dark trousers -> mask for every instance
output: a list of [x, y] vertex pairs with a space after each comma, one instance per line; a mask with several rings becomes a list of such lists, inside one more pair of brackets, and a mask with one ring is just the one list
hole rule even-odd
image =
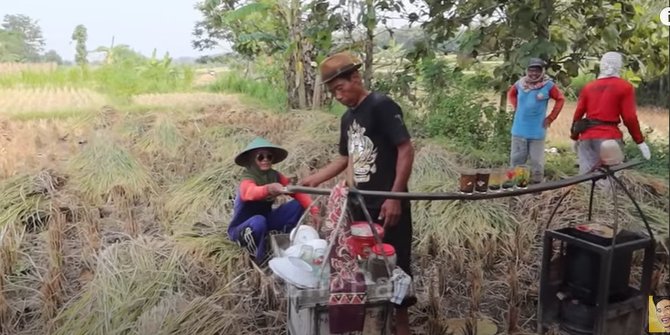
[[284, 233], [290, 232], [297, 224], [304, 211], [300, 204], [295, 199], [284, 204], [273, 210], [267, 216], [259, 215], [255, 215], [229, 230], [231, 240], [236, 241], [241, 241], [241, 234], [246, 228], [250, 228], [253, 232], [254, 241], [257, 247], [255, 258], [258, 262], [263, 262], [266, 256], [266, 245], [268, 232], [273, 231], [278, 231]]

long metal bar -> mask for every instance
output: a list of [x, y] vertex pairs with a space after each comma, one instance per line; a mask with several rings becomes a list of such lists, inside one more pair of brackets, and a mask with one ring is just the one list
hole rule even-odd
[[[348, 190], [353, 195], [358, 194], [369, 197], [378, 197], [390, 199], [425, 200], [480, 200], [510, 197], [558, 189], [577, 184], [587, 181], [600, 179], [609, 175], [610, 173], [598, 170], [593, 172], [564, 179], [545, 183], [530, 185], [524, 189], [517, 189], [492, 193], [478, 193], [466, 194], [455, 192], [436, 192], [432, 193], [420, 192], [398, 192], [376, 191], [353, 189]], [[285, 194], [304, 193], [322, 195], [330, 195], [331, 189], [326, 188], [317, 188], [297, 186], [287, 186], [283, 192]], [[610, 167], [609, 171], [614, 172], [632, 168], [641, 164], [641, 161], [632, 161], [619, 165]]]

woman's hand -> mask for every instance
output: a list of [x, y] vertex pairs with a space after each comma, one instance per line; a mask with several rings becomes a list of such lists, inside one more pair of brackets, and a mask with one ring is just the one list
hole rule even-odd
[[278, 183], [273, 183], [266, 185], [268, 192], [270, 195], [271, 196], [275, 196], [279, 195], [283, 192], [284, 188], [284, 187], [282, 184]]

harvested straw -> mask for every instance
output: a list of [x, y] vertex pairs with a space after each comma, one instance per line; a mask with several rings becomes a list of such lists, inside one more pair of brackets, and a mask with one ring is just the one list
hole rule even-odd
[[165, 293], [177, 289], [184, 275], [180, 268], [187, 255], [173, 248], [169, 243], [142, 237], [136, 240], [128, 241], [107, 247], [99, 256], [95, 276], [78, 298], [69, 302], [54, 320], [58, 326], [54, 334], [109, 334], [131, 329], [133, 324], [144, 311], [147, 306], [153, 306], [159, 302]]
[[154, 187], [152, 180], [144, 166], [124, 148], [116, 142], [114, 138], [101, 135], [94, 138], [85, 149], [71, 160], [68, 167], [75, 188], [87, 200], [98, 205], [109, 200], [115, 189], [123, 197], [131, 201], [135, 201], [142, 197], [153, 193]]
[[56, 316], [57, 310], [62, 301], [63, 290], [65, 277], [63, 271], [64, 261], [63, 246], [65, 231], [65, 216], [57, 210], [52, 210], [52, 214], [50, 217], [48, 233], [48, 249], [49, 261], [47, 274], [42, 285], [41, 291], [43, 300], [42, 309], [42, 317], [44, 322], [47, 326], [47, 332], [49, 333], [53, 330], [51, 320]]
[[185, 142], [186, 140], [177, 126], [171, 119], [169, 115], [161, 114], [157, 114], [156, 118], [151, 127], [140, 140], [138, 144], [140, 150], [153, 156], [159, 155], [168, 158], [175, 158], [180, 152], [181, 147]]
[[[231, 164], [211, 168], [196, 176], [172, 188], [167, 194], [167, 199], [164, 206], [164, 218], [165, 222], [173, 225], [167, 228], [177, 231], [190, 231], [194, 223], [208, 213], [215, 209], [221, 209], [217, 212], [223, 215], [229, 215], [232, 211], [232, 202], [234, 189], [237, 182], [238, 169], [233, 169]], [[227, 221], [226, 217], [216, 218], [221, 221]]]

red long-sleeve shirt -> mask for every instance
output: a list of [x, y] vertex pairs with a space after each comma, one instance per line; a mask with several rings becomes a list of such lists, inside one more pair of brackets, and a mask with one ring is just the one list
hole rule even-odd
[[[268, 197], [269, 193], [267, 185], [258, 186], [252, 179], [245, 179], [241, 181], [240, 188], [240, 197], [242, 201], [259, 201]], [[299, 202], [304, 209], [310, 208], [310, 212], [313, 214], [317, 214], [319, 210], [318, 207], [312, 206], [312, 199], [308, 194], [300, 193], [290, 195]], [[280, 173], [279, 174], [279, 183], [284, 186], [287, 186], [290, 182], [288, 178]]]
[[[555, 100], [555, 104], [550, 113], [547, 117], [553, 122], [557, 118], [563, 107], [565, 102], [565, 98], [563, 94], [558, 88], [555, 84], [549, 91], [549, 97]], [[518, 101], [517, 96], [517, 85], [512, 85], [508, 90], [507, 95], [508, 101], [513, 107], [516, 111]]]
[[[635, 143], [639, 144], [644, 141], [644, 137], [641, 131], [636, 111], [635, 91], [633, 87], [630, 83], [623, 79], [615, 77], [610, 77], [594, 80], [584, 86], [580, 93], [574, 115], [573, 122], [580, 120], [586, 114], [586, 118], [609, 122], [614, 122], [618, 123], [622, 121]], [[588, 129], [580, 134], [579, 139], [585, 140], [590, 139], [621, 139], [623, 135], [618, 126], [608, 125], [597, 125]], [[573, 141], [578, 139], [572, 137]]]

